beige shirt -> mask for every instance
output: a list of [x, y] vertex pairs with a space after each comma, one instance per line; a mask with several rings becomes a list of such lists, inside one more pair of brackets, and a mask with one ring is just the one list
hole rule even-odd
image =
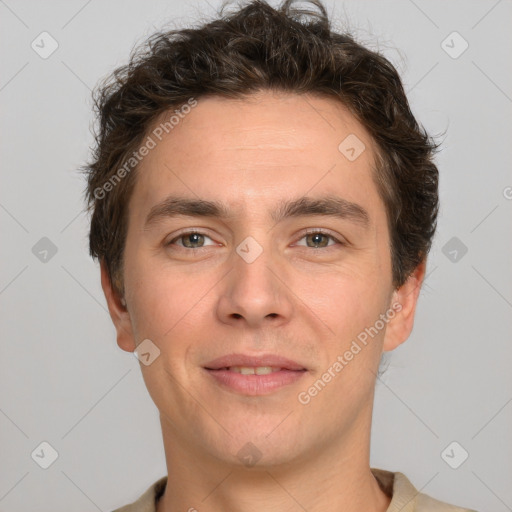
[[[386, 512], [476, 512], [473, 510], [458, 507], [436, 500], [424, 494], [418, 492], [404, 474], [397, 472], [392, 472], [379, 469], [371, 468], [373, 474], [377, 480], [381, 488], [392, 499]], [[153, 484], [136, 502], [117, 509], [112, 512], [156, 512], [156, 502], [164, 492], [167, 480], [167, 477], [163, 477]]]

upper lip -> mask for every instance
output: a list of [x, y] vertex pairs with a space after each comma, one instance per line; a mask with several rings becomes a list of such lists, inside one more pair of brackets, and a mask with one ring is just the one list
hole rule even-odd
[[297, 371], [306, 370], [305, 367], [294, 361], [277, 355], [269, 354], [265, 354], [254, 356], [242, 354], [230, 354], [215, 359], [204, 365], [204, 368], [214, 370], [232, 367], [271, 367]]

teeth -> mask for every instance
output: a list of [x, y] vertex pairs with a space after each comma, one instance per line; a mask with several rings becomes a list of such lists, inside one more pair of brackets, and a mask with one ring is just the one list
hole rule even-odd
[[266, 375], [271, 373], [276, 372], [281, 370], [281, 368], [275, 367], [267, 367], [269, 366], [261, 367], [240, 367], [234, 366], [229, 368], [230, 371], [243, 374], [244, 375]]

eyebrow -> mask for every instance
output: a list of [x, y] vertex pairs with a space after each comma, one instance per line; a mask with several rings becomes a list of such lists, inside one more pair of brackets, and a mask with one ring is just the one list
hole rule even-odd
[[[294, 200], [282, 201], [274, 211], [270, 212], [270, 217], [276, 224], [287, 218], [316, 215], [334, 217], [354, 222], [368, 229], [370, 222], [368, 211], [358, 204], [349, 201], [337, 196], [329, 196], [314, 198], [305, 196]], [[166, 218], [181, 216], [218, 218], [223, 220], [233, 218], [234, 214], [222, 202], [174, 196], [171, 195], [152, 207], [146, 218], [145, 225], [146, 229], [152, 225]]]

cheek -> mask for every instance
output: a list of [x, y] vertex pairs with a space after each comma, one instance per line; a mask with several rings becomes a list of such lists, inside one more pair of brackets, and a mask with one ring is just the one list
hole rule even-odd
[[124, 271], [127, 300], [130, 305], [131, 320], [134, 333], [137, 343], [143, 339], [148, 338], [158, 344], [170, 335], [179, 325], [179, 320], [184, 317], [198, 299], [194, 290], [190, 285], [190, 279], [184, 274], [174, 272], [172, 275], [154, 258], [147, 251], [135, 250], [127, 244]]
[[346, 343], [348, 337], [357, 335], [360, 330], [374, 323], [387, 307], [390, 294], [386, 277], [376, 265], [364, 265], [354, 264], [314, 275], [310, 274], [307, 279], [298, 280], [294, 285], [293, 290], [304, 304], [308, 306], [325, 325], [340, 344]]
[[138, 291], [133, 302], [132, 319], [135, 326], [134, 330], [141, 336], [157, 340], [164, 341], [183, 329], [187, 322], [189, 316], [193, 316], [194, 309], [201, 307], [199, 301], [204, 292], [190, 286], [190, 278], [177, 275], [171, 279], [158, 273], [157, 275], [146, 273], [142, 284], [138, 287]]

